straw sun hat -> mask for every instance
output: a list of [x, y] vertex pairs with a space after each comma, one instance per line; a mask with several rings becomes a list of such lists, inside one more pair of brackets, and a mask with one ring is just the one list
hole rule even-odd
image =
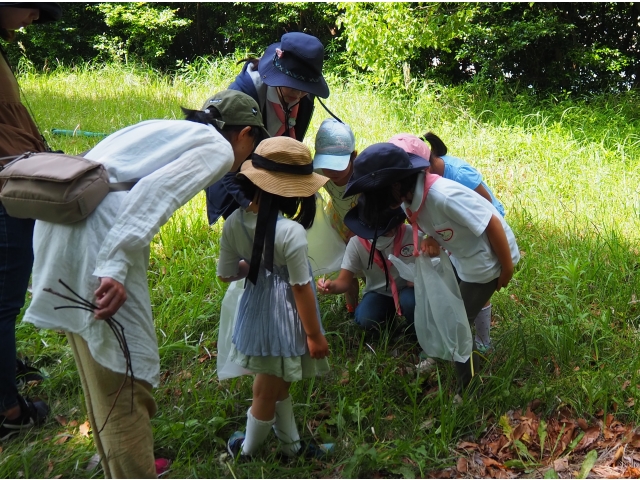
[[251, 182], [264, 191], [284, 197], [308, 197], [317, 192], [329, 179], [313, 172], [313, 162], [310, 151], [306, 145], [289, 137], [280, 136], [266, 139], [261, 142], [251, 156], [251, 160], [243, 163], [240, 174], [247, 177]]

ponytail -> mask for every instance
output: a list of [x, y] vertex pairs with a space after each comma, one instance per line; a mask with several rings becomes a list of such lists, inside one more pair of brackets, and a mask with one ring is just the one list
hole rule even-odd
[[426, 142], [430, 144], [432, 155], [435, 155], [439, 157], [446, 155], [448, 150], [445, 144], [438, 136], [431, 132], [428, 132], [423, 135], [422, 139]]

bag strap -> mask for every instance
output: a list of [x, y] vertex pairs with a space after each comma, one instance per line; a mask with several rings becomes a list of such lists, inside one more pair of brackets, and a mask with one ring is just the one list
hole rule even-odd
[[130, 190], [136, 185], [137, 181], [133, 181], [131, 182], [127, 182], [109, 183], [109, 192], [129, 191]]
[[[391, 287], [394, 302], [398, 315], [402, 315], [399, 299], [399, 294], [395, 280], [388, 272], [392, 265], [390, 261], [383, 256], [381, 251], [377, 251], [381, 254], [377, 256], [374, 254], [373, 258], [375, 263], [383, 270]], [[394, 238], [393, 247], [394, 256], [399, 257], [399, 254], [402, 247], [401, 243], [406, 229], [406, 225], [402, 224], [398, 228]], [[358, 239], [368, 253], [371, 251], [371, 242], [360, 237]]]
[[406, 211], [409, 221], [413, 228], [414, 256], [419, 256], [420, 252], [420, 247], [418, 241], [418, 230], [417, 219], [424, 206], [429, 190], [434, 183], [442, 177], [436, 174], [433, 174], [429, 172], [425, 172], [425, 180], [424, 189], [420, 205], [416, 211], [412, 213], [411, 209], [407, 208]]

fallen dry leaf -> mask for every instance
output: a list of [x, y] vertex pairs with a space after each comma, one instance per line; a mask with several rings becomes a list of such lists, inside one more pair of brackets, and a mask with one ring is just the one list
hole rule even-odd
[[88, 421], [86, 421], [86, 422], [79, 426], [79, 433], [84, 436], [87, 437], [89, 437], [90, 425]]
[[588, 425], [586, 421], [582, 418], [579, 418], [577, 421], [578, 426], [584, 431], [587, 431], [588, 427]]
[[54, 466], [53, 462], [51, 461], [48, 462], [47, 470], [45, 474], [45, 478], [49, 476], [53, 470]]
[[640, 478], [640, 468], [631, 467], [627, 467], [623, 475], [624, 478], [636, 478], [634, 479]]
[[621, 388], [624, 391], [629, 386], [631, 382], [628, 380], [624, 382]]
[[466, 458], [462, 457], [458, 459], [457, 463], [456, 468], [459, 473], [466, 473], [468, 470], [468, 462]]
[[557, 472], [563, 472], [568, 470], [569, 468], [569, 461], [567, 457], [564, 457], [554, 460], [553, 465], [553, 469]]
[[75, 420], [71, 420], [73, 421], [70, 421], [68, 425], [71, 427], [76, 427], [78, 424], [79, 423]]
[[630, 408], [634, 406], [635, 405], [635, 401], [633, 397], [630, 397], [625, 403], [626, 406]]
[[596, 478], [600, 478], [615, 479], [622, 478], [622, 473], [617, 469], [603, 465], [595, 465], [591, 470], [591, 477]]
[[576, 447], [574, 451], [578, 452], [583, 450], [590, 446], [600, 435], [600, 430], [599, 426], [592, 426], [585, 431], [585, 434]]
[[54, 443], [57, 445], [60, 445], [64, 443], [70, 438], [73, 436], [69, 434], [62, 434], [56, 437], [57, 438]]
[[617, 450], [611, 462], [611, 466], [615, 466], [615, 465], [622, 457], [624, 453], [624, 447], [622, 446], [620, 446]]
[[62, 426], [66, 426], [68, 422], [67, 418], [61, 415], [56, 415], [55, 418], [58, 423]]
[[483, 463], [486, 467], [490, 467], [505, 468], [502, 464], [495, 460], [489, 457], [481, 457], [481, 459]]
[[491, 478], [500, 479], [505, 479], [509, 478], [508, 474], [504, 471], [499, 468], [495, 468], [487, 467], [487, 470]]
[[478, 444], [470, 442], [462, 441], [464, 442], [460, 442], [457, 446], [457, 448], [464, 449], [476, 449], [478, 448]]

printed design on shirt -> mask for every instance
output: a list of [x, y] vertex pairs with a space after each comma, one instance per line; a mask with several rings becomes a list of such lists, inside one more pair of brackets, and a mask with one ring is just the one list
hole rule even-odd
[[412, 257], [413, 255], [414, 249], [414, 245], [412, 244], [403, 245], [400, 251], [400, 255], [403, 257]]
[[442, 238], [445, 242], [450, 240], [453, 238], [454, 234], [453, 230], [451, 228], [447, 228], [442, 230], [436, 231]]

